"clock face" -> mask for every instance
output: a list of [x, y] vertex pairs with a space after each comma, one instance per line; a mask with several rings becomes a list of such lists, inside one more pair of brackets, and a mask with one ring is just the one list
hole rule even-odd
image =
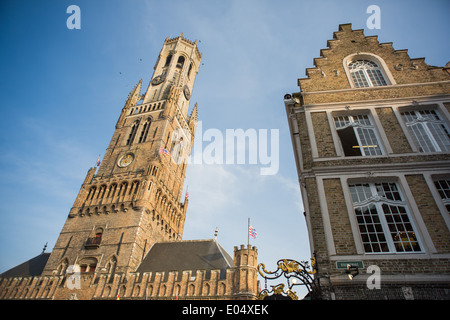
[[185, 85], [183, 89], [184, 94], [186, 99], [189, 100], [190, 98], [190, 91], [187, 85]]
[[134, 154], [132, 153], [128, 153], [119, 159], [118, 164], [119, 167], [126, 167], [131, 164], [134, 159]]

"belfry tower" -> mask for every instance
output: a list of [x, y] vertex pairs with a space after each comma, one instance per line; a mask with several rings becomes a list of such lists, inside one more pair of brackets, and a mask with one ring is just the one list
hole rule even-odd
[[115, 130], [98, 171], [94, 167], [89, 170], [44, 270], [42, 275], [63, 275], [69, 265], [79, 265], [82, 272], [92, 272], [96, 269], [111, 273], [115, 272], [128, 273], [134, 271], [150, 248], [157, 242], [181, 240], [185, 221], [188, 198], [183, 199], [182, 194], [186, 171], [187, 159], [191, 151], [197, 122], [197, 104], [188, 117], [188, 111], [191, 94], [202, 56], [197, 47], [197, 41], [192, 42], [184, 38], [182, 34], [178, 38], [166, 39], [154, 68], [154, 72], [147, 90], [141, 94], [142, 79], [129, 95], [118, 119]]

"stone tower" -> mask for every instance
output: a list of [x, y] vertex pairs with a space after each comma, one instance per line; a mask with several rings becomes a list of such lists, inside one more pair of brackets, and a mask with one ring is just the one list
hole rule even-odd
[[99, 168], [90, 168], [44, 270], [43, 275], [63, 275], [69, 265], [78, 265], [82, 273], [93, 273], [96, 269], [111, 273], [128, 273], [134, 271], [153, 244], [157, 242], [181, 240], [185, 221], [188, 198], [182, 200], [182, 195], [188, 157], [191, 151], [197, 120], [197, 104], [188, 117], [188, 111], [191, 94], [202, 56], [197, 47], [197, 41], [191, 42], [181, 35], [176, 38], [166, 39], [155, 65], [153, 75], [147, 90], [141, 95], [142, 79], [129, 95], [119, 117], [112, 137]]
[[250, 300], [255, 298], [258, 292], [257, 287], [257, 248], [249, 245], [246, 249], [242, 244], [238, 250], [238, 247], [234, 247], [234, 266], [235, 270], [234, 277], [234, 299], [241, 300]]

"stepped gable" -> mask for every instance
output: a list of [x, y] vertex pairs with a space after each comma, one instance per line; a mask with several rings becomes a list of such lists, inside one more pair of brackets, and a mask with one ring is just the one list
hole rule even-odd
[[306, 78], [302, 78], [298, 79], [298, 84], [303, 92], [313, 92], [330, 90], [351, 89], [345, 65], [354, 57], [364, 58], [366, 56], [372, 59], [379, 60], [390, 73], [389, 78], [393, 85], [399, 85], [417, 83], [421, 83], [448, 80], [448, 74], [444, 67], [438, 67], [429, 65], [425, 62], [425, 58], [410, 58], [406, 49], [396, 50], [393, 47], [392, 42], [380, 43], [377, 36], [365, 36], [363, 29], [352, 30], [350, 23], [339, 25], [339, 31], [333, 33], [333, 39], [327, 40], [327, 48], [320, 50], [320, 56], [314, 59], [314, 67], [306, 69]]

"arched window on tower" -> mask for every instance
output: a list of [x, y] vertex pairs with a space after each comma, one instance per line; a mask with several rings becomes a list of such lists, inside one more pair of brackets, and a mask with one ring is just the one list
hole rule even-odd
[[172, 58], [172, 54], [168, 55], [166, 59], [165, 66], [164, 67], [170, 66], [169, 65], [170, 63]]
[[151, 123], [151, 119], [148, 119], [144, 124], [142, 129], [141, 134], [139, 138], [139, 143], [145, 142], [147, 137], [148, 133]]
[[388, 84], [383, 74], [382, 68], [378, 64], [371, 60], [363, 59], [355, 60], [349, 63], [348, 68], [350, 72], [354, 85], [358, 88], [369, 87], [384, 86], [388, 85]]
[[180, 69], [182, 69], [184, 64], [185, 60], [184, 56], [180, 56], [178, 59], [176, 67]]
[[131, 145], [135, 137], [137, 129], [138, 129], [139, 122], [137, 120], [133, 125], [129, 136], [127, 141], [127, 145]]

